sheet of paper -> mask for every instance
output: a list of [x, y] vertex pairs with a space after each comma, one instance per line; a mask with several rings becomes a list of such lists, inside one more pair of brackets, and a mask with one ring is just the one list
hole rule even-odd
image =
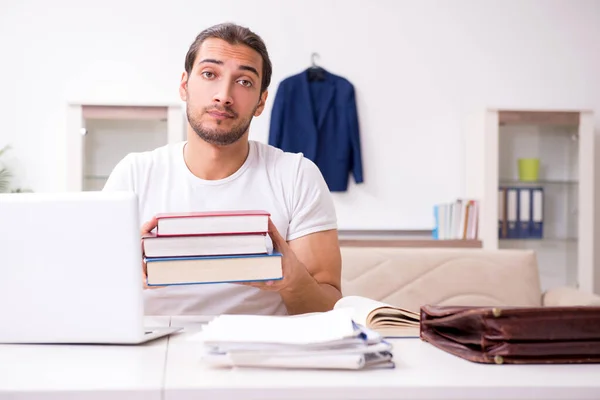
[[200, 335], [201, 340], [207, 343], [215, 342], [220, 343], [230, 342], [239, 343], [252, 343], [295, 344], [300, 345], [320, 343], [335, 341], [356, 336], [357, 331], [352, 322], [351, 311], [346, 309], [341, 309], [298, 317], [274, 316], [242, 315], [222, 315], [216, 318], [206, 325]]

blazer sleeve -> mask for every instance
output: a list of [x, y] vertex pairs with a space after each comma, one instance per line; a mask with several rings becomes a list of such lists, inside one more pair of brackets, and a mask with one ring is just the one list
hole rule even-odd
[[281, 149], [283, 139], [284, 123], [284, 97], [285, 97], [283, 85], [280, 84], [276, 94], [271, 114], [269, 136], [268, 144]]
[[351, 163], [350, 168], [356, 183], [363, 183], [363, 172], [360, 139], [359, 128], [359, 124], [354, 87], [351, 85], [347, 108], [349, 121], [348, 122], [351, 147]]

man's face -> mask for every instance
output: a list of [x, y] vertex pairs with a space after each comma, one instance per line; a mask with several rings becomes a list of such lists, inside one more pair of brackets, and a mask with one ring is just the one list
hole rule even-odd
[[260, 93], [262, 77], [262, 58], [258, 52], [244, 45], [232, 45], [220, 39], [211, 38], [204, 41], [198, 50], [192, 71], [189, 75], [184, 72], [180, 88], [180, 97], [187, 103], [186, 107], [189, 124], [200, 138], [211, 144], [225, 146], [236, 142], [247, 132], [253, 116], [258, 116], [262, 113], [268, 92]]

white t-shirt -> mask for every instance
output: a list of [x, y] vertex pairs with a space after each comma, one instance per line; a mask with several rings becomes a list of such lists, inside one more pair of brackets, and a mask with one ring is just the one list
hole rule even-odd
[[[157, 213], [219, 210], [256, 209], [268, 211], [280, 234], [289, 241], [311, 233], [337, 228], [336, 213], [331, 195], [318, 167], [300, 153], [288, 153], [269, 145], [249, 140], [249, 154], [241, 168], [228, 177], [218, 180], [203, 180], [192, 174], [185, 163], [183, 153], [185, 142], [163, 146], [152, 151], [128, 154], [114, 168], [104, 188], [108, 191], [128, 190], [138, 194], [140, 224], [149, 220]], [[235, 314], [288, 314], [280, 294], [242, 285], [221, 283], [178, 286], [144, 290], [145, 310], [146, 315], [170, 315], [193, 314], [202, 315]]]

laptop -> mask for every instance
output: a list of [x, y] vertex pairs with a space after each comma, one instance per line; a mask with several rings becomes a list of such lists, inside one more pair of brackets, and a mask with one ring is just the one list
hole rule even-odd
[[132, 192], [71, 192], [67, 193], [28, 193], [0, 194], [0, 343], [56, 343], [139, 344], [171, 334], [181, 328], [153, 328], [144, 326], [141, 243], [137, 196]]

